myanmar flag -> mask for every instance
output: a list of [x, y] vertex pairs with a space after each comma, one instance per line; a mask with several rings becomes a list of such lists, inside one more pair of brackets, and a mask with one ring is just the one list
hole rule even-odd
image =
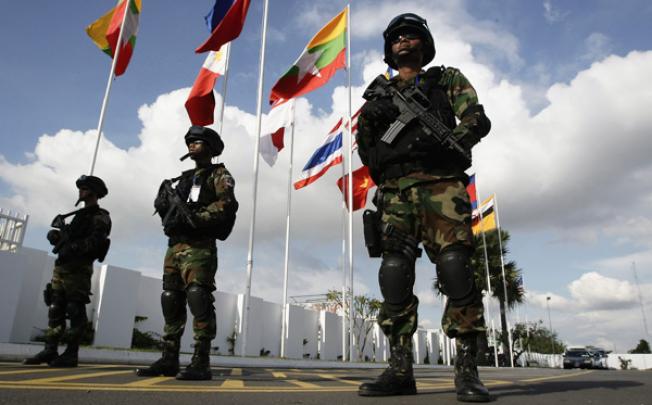
[[86, 29], [87, 33], [99, 49], [106, 53], [113, 58], [117, 47], [117, 43], [125, 12], [127, 13], [124, 25], [124, 29], [121, 40], [121, 46], [114, 74], [118, 76], [122, 75], [126, 70], [135, 47], [136, 37], [138, 29], [140, 12], [142, 8], [142, 0], [119, 0], [116, 6], [97, 20], [90, 24]]
[[323, 85], [333, 76], [336, 70], [346, 66], [346, 49], [347, 7], [334, 18], [316, 34], [308, 44], [302, 54], [289, 70], [283, 75], [273, 87], [270, 96], [270, 105], [280, 99], [289, 99], [298, 97]]

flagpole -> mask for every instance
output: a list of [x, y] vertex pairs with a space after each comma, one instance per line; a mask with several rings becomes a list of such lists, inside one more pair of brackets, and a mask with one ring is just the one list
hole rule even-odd
[[281, 359], [285, 357], [285, 342], [287, 331], [287, 323], [288, 323], [286, 307], [287, 306], [288, 284], [289, 260], [290, 232], [291, 220], [291, 206], [292, 184], [293, 153], [294, 147], [295, 117], [295, 107], [293, 102], [292, 109], [292, 119], [290, 139], [290, 158], [288, 174], [287, 206], [286, 227], [285, 253], [284, 266], [283, 298], [282, 313], [281, 345], [280, 354]]
[[[501, 228], [499, 218], [497, 199], [496, 195], [494, 193], [494, 207], [496, 218], [496, 222], [498, 233], [498, 238], [500, 254], [503, 289], [504, 299], [504, 303], [505, 317], [507, 320], [507, 290], [505, 274], [504, 261], [502, 247], [502, 243]], [[512, 368], [514, 367], [513, 354], [511, 334], [509, 327], [507, 328], [508, 338], [508, 347], [510, 351], [510, 364]]]
[[[343, 312], [342, 317], [342, 361], [346, 361], [348, 352], [347, 343], [347, 339], [348, 335], [347, 326], [348, 291], [347, 286], [347, 259], [346, 252], [347, 230], [347, 216], [348, 214], [346, 200], [346, 193], [342, 192], [342, 197], [342, 255], [341, 257], [343, 282], [342, 287], [342, 308]], [[341, 165], [342, 174], [341, 178], [345, 180], [346, 172], [344, 162]], [[343, 190], [347, 186], [343, 184]]]
[[352, 362], [354, 358], [355, 343], [354, 326], [354, 321], [355, 317], [354, 310], [354, 287], [353, 282], [354, 278], [353, 255], [353, 197], [352, 192], [353, 188], [352, 169], [352, 149], [353, 142], [352, 138], [351, 115], [352, 110], [351, 93], [351, 41], [350, 30], [351, 24], [350, 9], [350, 5], [347, 3], [347, 69], [348, 91], [348, 148], [347, 152], [348, 168], [348, 182], [347, 186], [348, 192], [348, 251], [350, 283], [350, 289], [351, 293], [350, 297], [349, 320], [350, 345], [349, 348], [349, 361]]
[[114, 77], [115, 68], [119, 57], [124, 27], [131, 0], [125, 0], [127, 2], [123, 16], [117, 41], [116, 48], [112, 62], [109, 76], [102, 104], [97, 130], [97, 136], [92, 160], [89, 172], [89, 175], [93, 175], [95, 167], [98, 152], [105, 113], [108, 105], [108, 101]]
[[249, 243], [247, 260], [246, 279], [246, 288], [243, 305], [244, 309], [242, 329], [242, 337], [241, 356], [245, 356], [246, 352], [249, 310], [249, 304], [251, 292], [251, 285], [253, 266], [254, 234], [256, 214], [256, 207], [260, 143], [262, 112], [263, 82], [266, 39], [268, 8], [268, 0], [264, 0], [263, 7], [262, 35], [259, 68], [259, 75], [257, 95], [257, 123], [254, 155], [253, 170], [254, 174], [253, 185], [253, 199], [249, 235]]
[[[490, 301], [492, 294], [490, 275], [488, 260], [488, 256], [486, 240], [483, 221], [482, 199], [480, 199], [478, 207], [479, 218], [479, 227], [481, 232], [483, 245], [483, 251], [485, 263], [486, 278], [487, 284], [487, 300], [486, 310], [488, 319], [491, 320], [490, 305]], [[492, 329], [492, 338], [494, 342], [494, 355], [495, 367], [498, 367], [498, 357], [496, 341], [495, 335], [495, 331], [496, 330]], [[476, 198], [479, 198], [480, 194], [478, 189], [477, 172], [475, 175]]]
[[223, 124], [225, 104], [227, 89], [227, 84], [229, 73], [230, 51], [231, 46], [228, 42], [226, 46], [225, 61], [225, 72], [222, 85], [222, 97], [220, 113], [219, 124], [219, 129], [218, 133], [222, 136], [223, 128]]

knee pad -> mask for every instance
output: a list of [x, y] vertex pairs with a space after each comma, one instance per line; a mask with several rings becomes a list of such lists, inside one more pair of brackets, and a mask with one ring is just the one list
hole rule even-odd
[[66, 312], [66, 305], [65, 300], [52, 299], [53, 300], [48, 308], [48, 318], [49, 322], [48, 322], [50, 326], [54, 326], [59, 325], [63, 323], [65, 324]]
[[196, 284], [192, 284], [187, 288], [186, 292], [189, 308], [194, 318], [198, 320], [209, 320], [213, 314], [214, 308], [212, 304], [213, 302], [213, 295], [205, 288]]
[[436, 267], [440, 289], [449, 299], [452, 306], [459, 307], [471, 304], [475, 300], [476, 290], [473, 271], [470, 265], [470, 255], [469, 248], [462, 246], [458, 246], [445, 249], [439, 256], [437, 260]]
[[161, 303], [163, 315], [166, 322], [173, 321], [185, 316], [186, 306], [186, 295], [183, 291], [169, 290], [164, 290], [161, 295]]
[[79, 326], [83, 326], [87, 322], [86, 307], [84, 303], [77, 301], [68, 301], [66, 308], [66, 312], [69, 319], [71, 323], [71, 327]]
[[390, 252], [383, 255], [383, 260], [379, 272], [379, 283], [382, 295], [386, 303], [391, 304], [400, 304], [412, 297], [415, 278], [415, 274], [414, 261], [410, 259], [403, 254]]

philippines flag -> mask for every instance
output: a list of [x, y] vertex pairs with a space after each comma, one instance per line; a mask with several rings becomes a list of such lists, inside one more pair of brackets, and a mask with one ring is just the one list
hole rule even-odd
[[215, 101], [213, 89], [218, 78], [226, 73], [226, 55], [228, 51], [229, 44], [226, 44], [219, 52], [211, 51], [208, 55], [194, 83], [187, 100], [185, 106], [192, 124], [204, 126], [212, 124], [214, 120]]
[[211, 30], [211, 34], [207, 40], [194, 51], [197, 53], [202, 53], [208, 51], [218, 51], [221, 46], [233, 40], [239, 36], [244, 25], [249, 6], [250, 0], [217, 0], [214, 6], [205, 19]]
[[329, 168], [343, 162], [342, 122], [341, 118], [330, 132], [323, 143], [313, 154], [303, 169], [301, 179], [294, 183], [294, 188], [298, 190], [314, 182], [327, 172]]

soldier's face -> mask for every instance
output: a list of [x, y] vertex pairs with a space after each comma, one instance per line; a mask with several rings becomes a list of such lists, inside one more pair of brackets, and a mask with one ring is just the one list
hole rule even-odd
[[391, 47], [394, 58], [399, 59], [407, 58], [412, 59], [417, 57], [422, 58], [422, 46], [423, 46], [421, 38], [419, 34], [413, 31], [406, 30], [404, 31], [399, 31], [389, 39], [391, 42]]
[[83, 201], [85, 202], [89, 200], [89, 199], [93, 194], [93, 193], [89, 188], [85, 187], [80, 187], [79, 190], [79, 200]]
[[195, 140], [187, 144], [188, 151], [191, 155], [191, 159], [195, 160], [198, 158], [205, 158], [208, 156], [210, 159], [210, 152], [207, 146], [204, 141], [200, 140]]

